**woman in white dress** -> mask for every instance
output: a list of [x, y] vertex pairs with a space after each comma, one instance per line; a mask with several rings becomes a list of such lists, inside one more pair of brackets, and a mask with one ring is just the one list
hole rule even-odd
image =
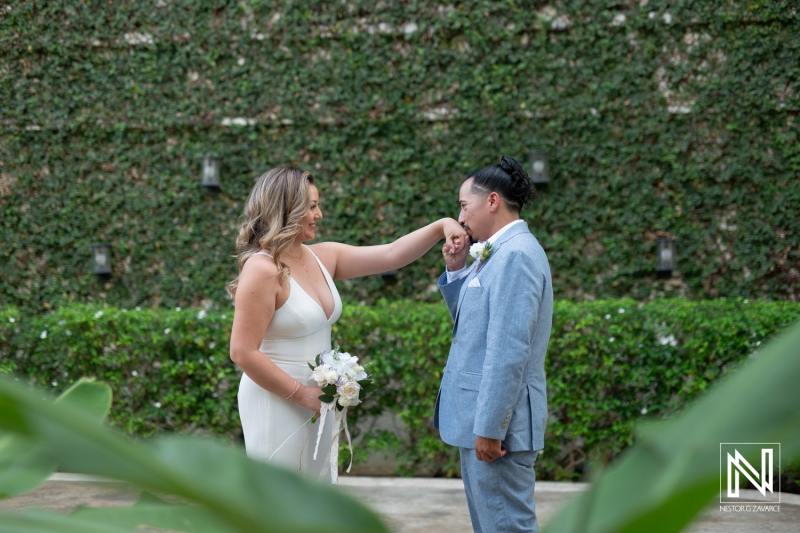
[[260, 177], [247, 199], [237, 242], [239, 277], [230, 284], [235, 306], [230, 345], [230, 357], [243, 371], [238, 397], [239, 411], [248, 456], [299, 470], [313, 477], [325, 475], [333, 435], [330, 429], [321, 440], [317, 460], [313, 459], [317, 428], [309, 419], [320, 410], [321, 389], [309, 381], [311, 371], [308, 365], [320, 353], [331, 349], [331, 328], [341, 314], [342, 304], [333, 281], [375, 274], [402, 267], [419, 258], [443, 238], [458, 250], [469, 243], [466, 233], [457, 221], [447, 218], [441, 219], [385, 245], [357, 247], [334, 242], [322, 242], [307, 246], [302, 243], [316, 237], [317, 223], [322, 217], [318, 192], [311, 174], [296, 168], [281, 166], [270, 170]]

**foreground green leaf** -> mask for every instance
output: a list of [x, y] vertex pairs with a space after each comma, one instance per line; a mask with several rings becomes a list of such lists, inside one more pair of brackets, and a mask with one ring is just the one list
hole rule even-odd
[[181, 531], [189, 530], [195, 533], [233, 533], [237, 531], [222, 523], [211, 513], [199, 505], [181, 504], [173, 504], [165, 502], [149, 494], [144, 494], [134, 506], [120, 508], [93, 508], [83, 507], [75, 511], [72, 516], [76, 517], [85, 523], [89, 523], [135, 529], [144, 524], [151, 527]]
[[[378, 532], [386, 530], [377, 517], [366, 508], [333, 487], [309, 480], [282, 468], [248, 459], [240, 449], [213, 441], [186, 437], [162, 438], [146, 444], [133, 441], [98, 423], [97, 418], [65, 402], [42, 401], [41, 395], [7, 379], [0, 379], [0, 429], [12, 431], [43, 447], [49, 457], [67, 471], [89, 474], [125, 481], [156, 493], [174, 495], [191, 504], [198, 504], [228, 531], [251, 532]], [[195, 529], [188, 523], [182, 531], [208, 531], [202, 527]], [[147, 524], [147, 516], [142, 515], [141, 524]]]
[[[800, 457], [800, 411], [797, 407], [796, 389], [800, 374], [800, 325], [772, 342], [734, 374], [722, 380], [681, 415], [669, 421], [646, 425], [641, 428], [639, 441], [593, 483], [590, 489], [571, 500], [548, 525], [546, 530], [562, 533], [614, 533], [629, 532], [670, 533], [682, 530], [720, 492], [720, 443], [757, 443], [780, 442], [784, 463]], [[746, 460], [754, 462], [760, 458], [746, 455]]]
[[0, 512], [0, 533], [138, 533], [135, 529], [108, 524], [100, 524], [89, 521], [80, 520], [75, 517], [37, 510], [32, 510], [18, 513]]
[[[43, 483], [57, 469], [57, 463], [48, 456], [45, 448], [33, 440], [17, 435], [7, 435], [0, 440], [0, 498], [18, 496], [29, 492]], [[108, 414], [111, 405], [112, 395], [110, 386], [87, 379], [81, 379], [57, 398], [56, 402], [66, 404], [82, 410], [86, 415], [101, 423]]]

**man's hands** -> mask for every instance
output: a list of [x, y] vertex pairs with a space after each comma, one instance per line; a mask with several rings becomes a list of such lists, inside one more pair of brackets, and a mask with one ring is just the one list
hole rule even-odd
[[491, 439], [480, 436], [477, 436], [475, 443], [475, 450], [477, 459], [481, 461], [491, 462], [503, 456], [508, 452], [501, 445], [501, 440], [497, 439]]
[[459, 270], [465, 266], [470, 244], [470, 239], [468, 235], [461, 225], [456, 221], [452, 219], [445, 219], [444, 224], [444, 233], [446, 241], [442, 249], [443, 257], [449, 271], [455, 271]]

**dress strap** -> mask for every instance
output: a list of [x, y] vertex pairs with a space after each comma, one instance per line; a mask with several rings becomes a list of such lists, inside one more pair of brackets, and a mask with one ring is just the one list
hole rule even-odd
[[274, 259], [274, 257], [270, 254], [266, 252], [262, 252], [258, 251], [260, 252], [256, 252], [252, 255], [264, 255], [271, 258], [272, 259]]

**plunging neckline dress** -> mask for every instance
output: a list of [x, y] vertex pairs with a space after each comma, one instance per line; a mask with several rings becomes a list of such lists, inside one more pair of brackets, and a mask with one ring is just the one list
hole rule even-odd
[[[243, 373], [238, 394], [239, 414], [243, 430], [247, 455], [252, 458], [277, 463], [319, 479], [327, 472], [332, 438], [332, 424], [326, 424], [326, 430], [320, 443], [317, 459], [313, 459], [319, 421], [312, 425], [309, 421], [313, 413], [300, 405], [288, 401], [265, 390]], [[290, 276], [290, 293], [285, 303], [275, 312], [262, 341], [259, 351], [274, 362], [281, 369], [304, 385], [313, 385], [309, 366], [318, 354], [331, 349], [331, 333], [333, 325], [341, 315], [342, 301], [329, 273], [316, 255], [311, 252], [321, 269], [333, 297], [335, 307], [329, 318], [319, 303], [314, 299]], [[257, 254], [271, 256], [263, 251]]]

